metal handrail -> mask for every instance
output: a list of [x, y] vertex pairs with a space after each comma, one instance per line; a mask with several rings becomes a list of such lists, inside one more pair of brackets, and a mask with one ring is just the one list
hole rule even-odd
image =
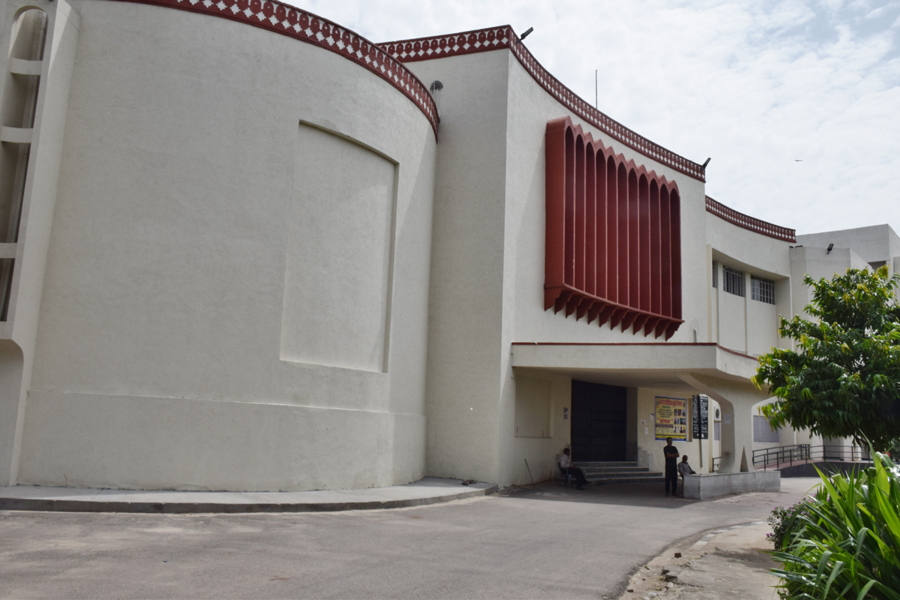
[[[848, 447], [843, 445], [827, 445], [794, 444], [786, 446], [758, 449], [753, 451], [752, 456], [754, 469], [760, 468], [767, 471], [771, 464], [774, 469], [820, 460], [824, 461], [833, 460], [847, 461], [846, 454]], [[849, 447], [850, 455], [849, 462], [871, 461], [868, 450], [853, 446]]]

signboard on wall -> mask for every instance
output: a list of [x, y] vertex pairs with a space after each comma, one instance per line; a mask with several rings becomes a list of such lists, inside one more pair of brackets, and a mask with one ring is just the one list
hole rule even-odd
[[694, 439], [699, 439], [703, 440], [708, 439], [709, 435], [708, 426], [708, 409], [709, 397], [702, 395], [694, 395], [692, 405], [692, 435]]
[[680, 399], [664, 397], [656, 397], [655, 424], [655, 439], [664, 440], [669, 437], [676, 441], [680, 440], [685, 441], [687, 437], [688, 417], [686, 399]]

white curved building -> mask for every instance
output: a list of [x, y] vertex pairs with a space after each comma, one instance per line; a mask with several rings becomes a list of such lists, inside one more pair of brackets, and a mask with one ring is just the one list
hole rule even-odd
[[[561, 448], [571, 444], [576, 460], [632, 460], [651, 466], [659, 445], [651, 419], [659, 397], [685, 401], [705, 393], [721, 411], [720, 441], [679, 440], [686, 452], [704, 447], [703, 471], [719, 455], [722, 470], [747, 470], [754, 445], [751, 406], [767, 399], [750, 384], [756, 356], [779, 344], [775, 319], [803, 309], [802, 273], [856, 266], [885, 260], [900, 268], [900, 244], [890, 227], [847, 238], [845, 253], [794, 249], [794, 232], [741, 215], [704, 196], [704, 167], [652, 143], [591, 108], [542, 69], [509, 27], [377, 45], [306, 11], [264, 0], [33, 0], [3, 0], [0, 159], [0, 275], [4, 296], [0, 337], [0, 482], [22, 484], [148, 489], [295, 490], [357, 488], [407, 483], [427, 475], [515, 483], [550, 477]], [[874, 235], [884, 237], [884, 248], [852, 251]], [[779, 443], [797, 443], [795, 432], [780, 432]]]

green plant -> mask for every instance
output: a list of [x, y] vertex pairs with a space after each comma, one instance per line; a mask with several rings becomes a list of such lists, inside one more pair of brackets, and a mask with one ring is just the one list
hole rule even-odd
[[873, 452], [874, 465], [857, 473], [839, 474], [829, 477], [819, 472], [823, 483], [803, 512], [797, 515], [789, 537], [783, 543], [783, 550], [773, 553], [774, 558], [783, 563], [783, 568], [772, 571], [782, 579], [780, 593], [783, 598], [817, 600], [845, 599], [900, 600], [900, 471], [887, 456]]
[[772, 542], [776, 550], [782, 550], [786, 544], [792, 537], [798, 524], [798, 517], [804, 515], [808, 515], [808, 504], [813, 500], [810, 498], [804, 498], [790, 507], [778, 507], [774, 509], [766, 521], [773, 527], [773, 533], [767, 534], [767, 540]]
[[890, 276], [886, 265], [875, 271], [849, 269], [845, 274], [815, 281], [807, 275], [803, 282], [812, 287], [813, 299], [806, 311], [812, 320], [796, 315], [790, 321], [782, 318], [779, 330], [782, 337], [794, 340], [796, 350], [779, 348], [759, 358], [759, 369], [752, 381], [759, 387], [766, 385], [777, 400], [761, 409], [774, 429], [788, 424], [795, 429], [806, 429], [825, 438], [853, 437], [860, 442], [866, 437], [879, 451], [887, 449], [900, 431], [900, 305], [895, 294], [900, 284], [900, 275]]

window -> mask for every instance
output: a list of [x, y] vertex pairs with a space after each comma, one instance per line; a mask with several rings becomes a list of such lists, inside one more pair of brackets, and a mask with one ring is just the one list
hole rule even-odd
[[779, 430], [774, 430], [764, 416], [759, 416], [753, 415], [753, 441], [760, 443], [776, 443], [780, 441]]
[[775, 305], [775, 296], [774, 281], [755, 276], [751, 276], [751, 299]]
[[723, 266], [724, 291], [738, 296], [745, 297], [744, 280], [744, 273], [740, 271], [727, 266]]
[[718, 273], [717, 262], [713, 260], [712, 265], [712, 287], [717, 289], [718, 285]]

